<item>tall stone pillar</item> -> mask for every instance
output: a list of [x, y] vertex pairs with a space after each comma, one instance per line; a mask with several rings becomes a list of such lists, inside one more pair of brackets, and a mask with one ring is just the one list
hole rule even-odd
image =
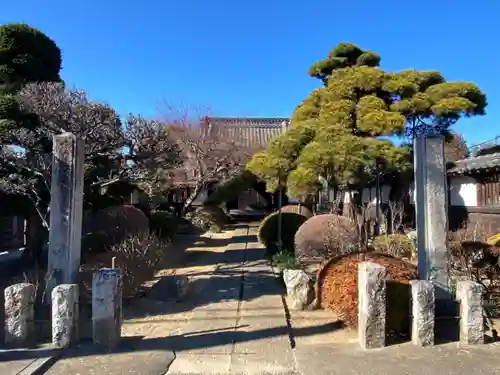
[[414, 142], [415, 168], [415, 201], [417, 232], [418, 271], [419, 279], [431, 281], [435, 285], [436, 309], [439, 309], [438, 305], [440, 301], [446, 303], [451, 299], [449, 279], [449, 255], [446, 245], [448, 226], [447, 210], [448, 202], [446, 167], [444, 156], [444, 137], [439, 135], [416, 137]]
[[81, 248], [84, 171], [84, 141], [71, 133], [64, 133], [53, 137], [53, 157], [51, 187], [50, 223], [47, 284], [48, 290], [47, 295], [50, 301], [51, 291], [56, 285], [77, 283], [77, 278], [80, 264]]

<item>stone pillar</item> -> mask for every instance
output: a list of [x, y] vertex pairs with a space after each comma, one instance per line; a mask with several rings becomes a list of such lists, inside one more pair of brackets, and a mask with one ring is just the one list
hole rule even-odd
[[36, 290], [33, 284], [22, 283], [7, 287], [4, 292], [5, 304], [5, 344], [18, 345], [32, 344], [35, 340], [34, 310], [34, 306]]
[[435, 342], [435, 287], [430, 281], [414, 280], [410, 282], [412, 294], [412, 343], [419, 346], [432, 346]]
[[78, 282], [78, 273], [80, 264], [82, 228], [83, 187], [84, 181], [84, 141], [71, 133], [64, 133], [53, 137], [53, 157], [51, 187], [50, 218], [49, 252], [48, 257], [47, 288], [49, 299], [54, 286], [62, 284], [72, 284]]
[[63, 284], [55, 287], [52, 291], [52, 343], [55, 347], [64, 348], [77, 343], [79, 339], [79, 333], [78, 329], [79, 325], [79, 290], [77, 284]]
[[447, 216], [448, 196], [447, 188], [446, 167], [444, 156], [444, 136], [417, 136], [414, 141], [415, 159], [415, 190], [416, 194], [415, 205], [416, 214], [418, 270], [419, 279], [431, 281], [436, 287], [436, 293], [437, 304], [441, 300], [447, 301], [452, 300], [449, 285], [449, 255], [447, 250], [446, 241], [448, 229], [448, 220]]
[[110, 348], [114, 347], [119, 343], [121, 335], [122, 311], [122, 278], [120, 269], [102, 269], [97, 271], [93, 274], [92, 287], [92, 310], [93, 332], [93, 342]]
[[462, 343], [471, 344], [483, 344], [485, 331], [483, 313], [483, 300], [482, 295], [483, 291], [482, 287], [479, 283], [471, 281], [459, 281], [457, 285], [457, 296], [460, 301], [460, 335]]
[[360, 345], [364, 349], [371, 349], [380, 348], [385, 346], [386, 317], [386, 280], [385, 282], [386, 271], [384, 267], [374, 263], [366, 262], [361, 262], [358, 267], [358, 337]]

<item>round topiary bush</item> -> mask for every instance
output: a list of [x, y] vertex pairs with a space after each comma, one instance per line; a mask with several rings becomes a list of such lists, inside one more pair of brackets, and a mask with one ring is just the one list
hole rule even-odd
[[124, 205], [122, 206], [113, 206], [98, 211], [95, 215], [92, 224], [91, 236], [99, 239], [102, 243], [102, 247], [97, 246], [95, 239], [93, 241], [93, 250], [96, 251], [102, 250], [114, 244], [122, 242], [126, 238], [141, 233], [145, 233], [149, 231], [149, 221], [145, 214], [140, 210], [132, 206]]
[[319, 293], [321, 307], [335, 312], [344, 323], [351, 327], [357, 327], [358, 309], [357, 277], [358, 273], [358, 263], [367, 261], [379, 264], [386, 268], [387, 292], [387, 314], [386, 321], [389, 325], [389, 332], [396, 334], [407, 334], [409, 330], [410, 318], [410, 296], [409, 281], [417, 278], [417, 266], [386, 254], [371, 252], [359, 254], [351, 254], [334, 258], [324, 266], [319, 277]]
[[[299, 228], [307, 219], [305, 216], [295, 213], [287, 212], [281, 212], [282, 228], [282, 241], [283, 249], [293, 252], [295, 247], [294, 244], [294, 238], [296, 233]], [[263, 219], [258, 230], [258, 239], [268, 250], [269, 254], [274, 254], [277, 250], [276, 244], [278, 240], [278, 227], [279, 213], [275, 212]]]
[[308, 208], [302, 205], [286, 205], [288, 206], [284, 206], [281, 210], [283, 212], [289, 212], [299, 214], [306, 217], [306, 218], [310, 218], [313, 216], [313, 212]]
[[175, 232], [177, 225], [177, 221], [175, 215], [168, 211], [162, 211], [158, 210], [150, 213], [149, 223], [150, 231], [155, 234], [158, 238], [163, 239], [168, 239], [172, 238]]
[[354, 223], [350, 218], [332, 214], [315, 215], [308, 219], [299, 229], [295, 235], [295, 252], [297, 259], [301, 260], [314, 259], [320, 259], [325, 260], [341, 254], [350, 253], [359, 250], [359, 236]]
[[186, 215], [186, 219], [190, 221], [192, 225], [200, 230], [205, 231], [211, 230], [212, 231], [220, 231], [224, 225], [228, 223], [229, 219], [225, 212], [220, 207], [216, 206], [201, 206], [203, 207], [198, 207], [195, 211], [191, 212]]
[[394, 257], [411, 259], [415, 257], [416, 251], [413, 241], [406, 235], [402, 234], [389, 234], [387, 235], [382, 235], [375, 237], [373, 241], [372, 246], [375, 251], [388, 254], [394, 256]]

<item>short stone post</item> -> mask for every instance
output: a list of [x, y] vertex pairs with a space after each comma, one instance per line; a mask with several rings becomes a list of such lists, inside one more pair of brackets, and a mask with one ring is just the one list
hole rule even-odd
[[435, 342], [435, 289], [434, 285], [430, 281], [416, 280], [410, 281], [412, 297], [412, 343], [419, 346], [432, 346]]
[[74, 284], [77, 280], [80, 264], [80, 258], [82, 230], [84, 170], [84, 144], [83, 140], [71, 133], [64, 133], [53, 137], [53, 153], [51, 187], [50, 216], [50, 227], [49, 240], [47, 294], [49, 300], [53, 289], [56, 285], [65, 284]]
[[56, 347], [61, 348], [65, 348], [77, 343], [79, 340], [79, 333], [78, 329], [79, 325], [79, 290], [77, 284], [62, 284], [54, 288], [51, 295], [52, 299], [52, 344]]
[[358, 265], [358, 339], [360, 344], [363, 349], [371, 349], [380, 348], [385, 346], [386, 322], [386, 280], [385, 282], [386, 271], [384, 267], [374, 263], [368, 262], [363, 262]]
[[34, 343], [35, 339], [34, 310], [34, 306], [36, 291], [34, 285], [27, 283], [22, 283], [7, 287], [4, 292], [5, 302], [5, 343], [13, 345], [28, 345]]
[[92, 290], [92, 310], [93, 332], [93, 342], [97, 344], [112, 348], [117, 346], [120, 340], [121, 334], [122, 312], [122, 280], [121, 269], [111, 269], [101, 269], [93, 273]]
[[289, 269], [285, 269], [283, 272], [283, 279], [285, 283], [291, 309], [296, 310], [302, 310], [308, 305], [311, 294], [311, 290], [310, 286], [311, 282], [311, 278], [307, 275], [305, 271], [301, 270]]
[[471, 344], [484, 344], [485, 327], [484, 329], [482, 286], [479, 283], [471, 281], [459, 281], [457, 285], [457, 296], [460, 301], [460, 335], [462, 343]]

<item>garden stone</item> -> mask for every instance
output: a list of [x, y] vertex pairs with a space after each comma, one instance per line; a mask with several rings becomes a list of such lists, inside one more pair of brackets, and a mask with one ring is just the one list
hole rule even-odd
[[185, 275], [170, 275], [163, 278], [154, 285], [146, 297], [156, 300], [163, 301], [170, 301], [174, 300], [176, 301], [183, 300], [187, 296], [189, 288], [189, 278]]
[[27, 283], [11, 285], [4, 290], [5, 316], [5, 344], [20, 345], [32, 344], [35, 340], [34, 310], [34, 306], [36, 290], [34, 285]]
[[386, 273], [385, 267], [369, 262], [361, 262], [358, 267], [358, 339], [360, 344], [363, 349], [371, 349], [380, 348], [385, 346], [386, 317], [386, 283], [385, 279]]
[[290, 269], [285, 269], [283, 272], [283, 279], [286, 286], [287, 292], [287, 296], [289, 297], [290, 307], [295, 310], [303, 310], [307, 306], [309, 302], [309, 298], [311, 294], [311, 279], [304, 270]]
[[65, 348], [77, 343], [79, 339], [78, 333], [79, 319], [79, 293], [77, 284], [63, 284], [55, 287], [52, 291], [52, 344], [56, 347], [61, 348]]
[[460, 325], [461, 341], [467, 344], [483, 344], [485, 331], [484, 332], [483, 302], [482, 295], [483, 291], [482, 287], [479, 283], [471, 281], [459, 281], [457, 287], [457, 296], [460, 301]]
[[407, 236], [413, 243], [416, 248], [417, 244], [417, 231], [415, 230], [408, 232]]
[[435, 323], [435, 290], [434, 286], [431, 282], [422, 280], [414, 280], [410, 281], [412, 297], [412, 343], [419, 346], [430, 346], [434, 345], [435, 339], [434, 333]]

